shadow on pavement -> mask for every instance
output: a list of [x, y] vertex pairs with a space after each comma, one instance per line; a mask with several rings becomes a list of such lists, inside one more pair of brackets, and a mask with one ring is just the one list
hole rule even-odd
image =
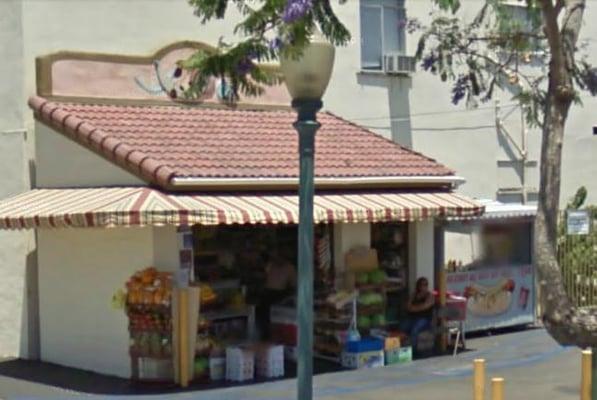
[[[286, 374], [284, 378], [276, 379], [255, 379], [251, 381], [236, 384], [231, 382], [211, 383], [195, 383], [186, 388], [182, 388], [172, 383], [155, 383], [137, 382], [122, 378], [114, 377], [96, 373], [45, 362], [19, 359], [11, 359], [0, 362], [0, 376], [11, 378], [24, 381], [23, 386], [33, 383], [51, 386], [66, 390], [92, 394], [119, 395], [135, 394], [139, 395], [148, 394], [163, 394], [251, 385], [296, 377], [296, 366], [292, 363], [286, 363], [285, 368]], [[315, 366], [317, 374], [339, 371], [338, 365], [332, 363], [318, 361]]]
[[[165, 394], [239, 386], [271, 382], [272, 380], [261, 380], [257, 379], [249, 382], [235, 384], [228, 382], [206, 384], [202, 383], [195, 383], [184, 389], [173, 384], [137, 382], [122, 378], [114, 377], [67, 367], [45, 362], [19, 359], [0, 360], [0, 377], [5, 377], [23, 381], [23, 386], [31, 384], [38, 384], [50, 386], [66, 390], [91, 394], [118, 395], [136, 394], [140, 395], [147, 394]], [[335, 372], [341, 370], [337, 364], [316, 360], [314, 367], [316, 374]], [[519, 327], [467, 335], [470, 338], [491, 335], [498, 335], [523, 331], [526, 327]], [[286, 375], [283, 379], [294, 378], [296, 374], [296, 364], [288, 362], [285, 366]], [[438, 357], [438, 359], [451, 358], [451, 352], [442, 356], [434, 355], [426, 355], [417, 359], [428, 359]], [[464, 351], [459, 351], [458, 355], [474, 353], [475, 349], [470, 347]], [[574, 389], [562, 386], [559, 390], [566, 391]]]

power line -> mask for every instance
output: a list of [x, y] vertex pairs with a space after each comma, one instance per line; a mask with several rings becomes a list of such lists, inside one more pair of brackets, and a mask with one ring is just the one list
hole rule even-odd
[[[478, 107], [473, 109], [457, 110], [447, 110], [441, 111], [412, 114], [408, 117], [392, 118], [388, 116], [372, 117], [365, 117], [357, 118], [351, 117], [350, 120], [355, 121], [365, 121], [384, 120], [392, 122], [407, 121], [411, 120], [413, 118], [421, 116], [442, 115], [448, 114], [463, 113], [468, 113], [477, 111], [481, 111], [495, 108], [495, 106], [486, 106], [484, 107]], [[517, 107], [520, 103], [508, 103], [499, 105], [502, 109], [510, 107]]]

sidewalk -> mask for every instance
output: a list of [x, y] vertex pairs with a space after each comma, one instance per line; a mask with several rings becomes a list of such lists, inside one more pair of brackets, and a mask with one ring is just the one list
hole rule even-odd
[[[506, 378], [506, 400], [559, 399], [577, 399], [580, 374], [580, 355], [578, 349], [560, 347], [542, 330], [529, 330], [508, 334], [473, 339], [466, 343], [471, 350], [460, 354], [455, 358], [449, 356], [430, 358], [408, 364], [375, 369], [343, 372], [320, 375], [314, 378], [315, 398], [332, 400], [433, 399], [458, 400], [470, 398], [471, 388], [472, 359], [483, 358], [487, 359], [488, 381], [492, 375]], [[181, 392], [150, 395], [145, 391], [134, 397], [140, 399], [173, 398], [183, 400], [199, 397], [203, 400], [245, 399], [250, 400], [294, 400], [295, 380], [283, 380], [268, 383], [214, 390]], [[8, 399], [15, 398], [31, 398], [40, 396], [55, 398], [81, 397], [81, 393], [50, 385], [51, 376], [44, 375], [45, 379], [27, 380], [7, 377], [9, 371], [0, 362], [0, 397]], [[103, 394], [130, 393], [118, 387], [129, 381], [102, 377], [98, 375], [78, 372], [61, 378], [75, 380], [77, 384], [69, 386], [84, 388], [88, 398], [90, 392]], [[114, 398], [128, 397], [122, 396], [108, 396]]]

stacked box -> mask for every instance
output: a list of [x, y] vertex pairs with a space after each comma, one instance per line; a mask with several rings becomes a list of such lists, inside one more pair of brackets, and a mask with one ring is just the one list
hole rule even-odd
[[359, 353], [348, 352], [346, 351], [342, 353], [341, 359], [341, 363], [343, 367], [347, 368], [356, 369], [369, 368], [384, 367], [384, 350], [375, 350], [377, 351], [357, 352]]
[[284, 355], [285, 359], [291, 360], [295, 362], [297, 361], [298, 357], [298, 350], [296, 346], [284, 346]]
[[253, 351], [242, 347], [230, 347], [226, 349], [226, 380], [240, 382], [254, 379], [254, 374], [255, 356]]
[[408, 346], [398, 348], [385, 351], [385, 361], [386, 365], [398, 364], [405, 363], [412, 361], [412, 347]]
[[284, 376], [284, 345], [266, 345], [258, 348], [255, 353], [255, 364], [257, 376], [265, 378], [275, 378]]
[[385, 339], [384, 346], [384, 350], [393, 350], [397, 349], [401, 347], [401, 342], [399, 337], [386, 337]]
[[209, 362], [210, 379], [213, 381], [219, 381], [224, 379], [226, 374], [226, 359], [223, 357], [210, 357]]

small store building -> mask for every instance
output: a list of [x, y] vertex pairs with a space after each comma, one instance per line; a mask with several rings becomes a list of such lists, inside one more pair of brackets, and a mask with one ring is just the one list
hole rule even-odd
[[[215, 82], [203, 102], [193, 104], [169, 102], [142, 91], [137, 82], [151, 79], [156, 57], [166, 64], [192, 51], [188, 43], [165, 48], [152, 57], [143, 58], [67, 53], [38, 59], [38, 93], [28, 101], [36, 119], [36, 189], [0, 202], [0, 229], [36, 229], [39, 278], [39, 329], [41, 360], [125, 378], [144, 375], [137, 359], [172, 359], [170, 292], [181, 276], [201, 287], [201, 307], [197, 318], [198, 342], [189, 351], [201, 358], [204, 347], [213, 347], [213, 338], [226, 343], [257, 341], [262, 334], [257, 307], [267, 278], [266, 265], [273, 261], [296, 264], [298, 158], [297, 135], [292, 126], [295, 116], [281, 88], [272, 88], [262, 98], [229, 106], [219, 96], [221, 83]], [[400, 306], [418, 277], [426, 276], [432, 286], [441, 258], [433, 244], [442, 228], [438, 222], [453, 218], [472, 218], [482, 214], [484, 206], [454, 191], [462, 180], [446, 167], [326, 111], [317, 116], [322, 125], [317, 135], [315, 171], [316, 293], [320, 299], [358, 284], [351, 281], [347, 267], [350, 257], [365, 260], [373, 254], [375, 268], [381, 270], [369, 283], [371, 292], [384, 294], [374, 313], [358, 319], [367, 328], [380, 327], [400, 319]], [[316, 352], [331, 358], [339, 351], [340, 332], [348, 327], [318, 327], [316, 320]], [[128, 313], [112, 308], [118, 289], [123, 289]], [[280, 321], [292, 317], [291, 305], [278, 308]], [[293, 340], [278, 332], [278, 340]]]

